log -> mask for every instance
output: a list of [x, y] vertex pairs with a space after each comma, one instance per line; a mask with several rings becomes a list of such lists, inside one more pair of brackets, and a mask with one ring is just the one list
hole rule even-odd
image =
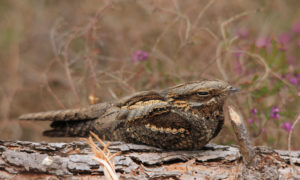
[[[297, 171], [300, 172], [300, 151], [292, 151], [291, 158], [295, 164], [294, 171], [291, 165], [288, 151], [278, 150], [273, 150], [267, 147], [254, 147], [256, 163], [256, 167], [248, 167], [244, 165], [240, 152], [238, 147], [212, 144], [206, 145], [202, 150], [194, 151], [168, 151], [145, 145], [129, 144], [121, 142], [111, 142], [109, 149], [110, 153], [120, 152], [122, 153], [114, 158], [115, 169], [120, 179], [269, 179], [293, 179], [297, 178]], [[0, 179], [99, 179], [104, 179], [103, 170], [97, 161], [90, 158], [93, 154], [89, 145], [82, 141], [76, 141], [68, 143], [53, 143], [39, 142], [17, 141], [0, 141]]]

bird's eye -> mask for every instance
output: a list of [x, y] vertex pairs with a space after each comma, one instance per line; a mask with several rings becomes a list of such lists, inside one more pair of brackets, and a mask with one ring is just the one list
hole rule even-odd
[[197, 95], [201, 96], [205, 96], [209, 94], [209, 93], [204, 91], [202, 92], [197, 92]]

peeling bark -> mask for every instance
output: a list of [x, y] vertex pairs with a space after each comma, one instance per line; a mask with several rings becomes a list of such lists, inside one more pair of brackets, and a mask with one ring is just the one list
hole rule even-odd
[[[180, 179], [257, 179], [261, 178], [266, 179], [293, 179], [292, 168], [289, 162], [288, 151], [274, 150], [264, 147], [254, 147], [256, 153], [255, 160], [256, 165], [249, 168], [245, 166], [241, 158], [240, 152], [237, 147], [217, 145], [213, 144], [206, 145], [203, 150], [195, 151], [167, 151], [144, 145], [128, 144], [120, 142], [112, 142], [108, 149], [113, 153], [121, 151], [122, 154], [114, 158], [115, 167], [120, 179], [159, 179], [163, 178]], [[103, 176], [103, 170], [96, 161], [89, 158], [93, 155], [90, 148], [86, 143], [79, 141], [68, 143], [41, 143], [22, 141], [0, 141], [0, 179], [46, 179], [79, 179], [83, 178], [95, 179]], [[300, 151], [293, 151], [292, 158], [298, 172], [300, 171]]]

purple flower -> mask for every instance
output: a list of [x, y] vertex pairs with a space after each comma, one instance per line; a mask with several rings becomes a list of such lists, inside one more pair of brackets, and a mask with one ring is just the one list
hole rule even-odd
[[253, 118], [249, 118], [248, 121], [249, 124], [251, 124], [255, 121], [254, 120]]
[[243, 27], [239, 28], [236, 32], [236, 35], [239, 37], [237, 38], [244, 39], [248, 38], [250, 33], [249, 34], [249, 29], [245, 27]]
[[289, 43], [291, 39], [291, 35], [288, 33], [282, 33], [277, 39], [276, 41], [279, 43], [281, 43], [285, 45]]
[[251, 114], [255, 116], [257, 113], [258, 112], [256, 108], [251, 109], [250, 112], [253, 113]]
[[271, 112], [271, 118], [275, 119], [279, 119], [280, 117], [279, 110], [280, 109], [276, 107], [272, 107]]
[[290, 132], [292, 128], [292, 124], [289, 122], [285, 122], [281, 124], [281, 128], [282, 128], [288, 132]]
[[266, 133], [266, 129], [264, 128], [262, 128], [261, 131], [262, 133]]
[[300, 92], [298, 92], [298, 97], [300, 97]]
[[140, 61], [145, 61], [148, 57], [148, 53], [146, 52], [144, 52], [140, 50], [139, 50], [135, 52], [132, 56], [133, 61], [135, 62]]
[[288, 74], [287, 73], [285, 77], [291, 84], [296, 85], [297, 85], [300, 80], [300, 77], [299, 79], [298, 74], [296, 75], [289, 73]]
[[270, 46], [272, 41], [270, 38], [266, 37], [261, 37], [257, 39], [255, 43], [256, 47], [259, 48], [265, 48]]
[[300, 22], [295, 22], [292, 26], [292, 32], [296, 33], [300, 33]]
[[289, 73], [285, 75], [285, 78], [288, 79], [292, 77], [292, 75], [293, 74]]
[[296, 85], [298, 84], [298, 79], [296, 77], [292, 77], [288, 79], [291, 84]]
[[290, 83], [294, 85], [298, 85], [298, 84], [300, 81], [300, 76], [297, 74], [293, 74], [289, 73], [285, 75], [285, 77]]

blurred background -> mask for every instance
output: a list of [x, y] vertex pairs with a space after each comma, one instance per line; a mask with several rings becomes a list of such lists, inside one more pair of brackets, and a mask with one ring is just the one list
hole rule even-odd
[[[75, 139], [53, 139], [42, 136], [42, 132], [49, 126], [48, 122], [19, 121], [18, 116], [25, 113], [81, 107], [95, 103], [115, 100], [140, 90], [161, 89], [184, 82], [205, 79], [222, 79], [241, 89], [239, 93], [226, 102], [238, 107], [244, 117], [248, 130], [255, 145], [265, 145], [280, 149], [287, 149], [288, 135], [300, 111], [300, 58], [300, 1], [264, 0], [249, 1], [193, 0], [188, 1], [168, 0], [137, 1], [133, 0], [108, 1], [91, 0], [87, 1], [77, 0], [0, 0], [0, 139], [9, 140], [54, 141], [69, 141]], [[228, 119], [220, 135], [212, 141], [219, 144], [234, 144], [236, 140]], [[292, 135], [292, 149], [300, 149], [299, 133], [300, 124], [297, 124]]]

